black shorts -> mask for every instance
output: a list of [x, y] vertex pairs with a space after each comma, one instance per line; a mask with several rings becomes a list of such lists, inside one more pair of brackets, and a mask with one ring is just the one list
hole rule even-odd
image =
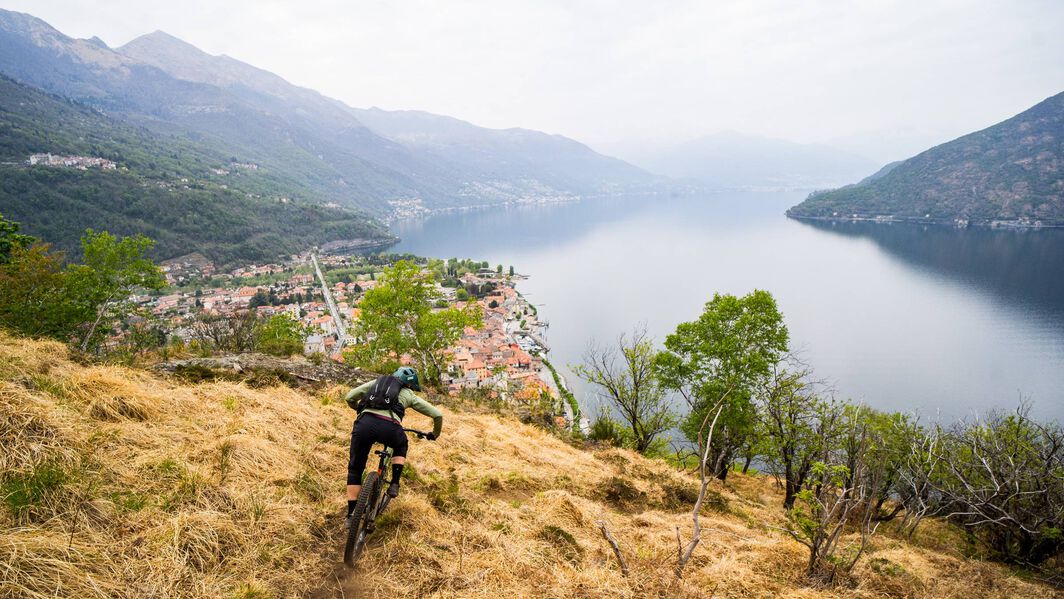
[[400, 424], [371, 414], [363, 414], [355, 422], [351, 437], [347, 481], [348, 486], [361, 484], [362, 476], [367, 463], [369, 452], [375, 442], [393, 448], [393, 457], [406, 457], [408, 448], [408, 439]]

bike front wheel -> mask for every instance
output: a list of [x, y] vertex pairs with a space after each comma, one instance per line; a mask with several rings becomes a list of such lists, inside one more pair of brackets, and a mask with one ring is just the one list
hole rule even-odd
[[344, 562], [349, 566], [353, 566], [361, 554], [368, 534], [367, 525], [370, 518], [370, 506], [379, 491], [379, 475], [375, 472], [370, 472], [365, 478], [351, 518], [352, 523], [347, 532], [344, 554]]

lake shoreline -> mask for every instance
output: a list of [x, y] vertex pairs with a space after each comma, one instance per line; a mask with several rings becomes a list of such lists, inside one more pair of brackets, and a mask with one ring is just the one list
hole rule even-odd
[[1064, 222], [1047, 223], [1040, 221], [1029, 222], [1021, 220], [1011, 221], [1005, 220], [983, 221], [975, 221], [963, 219], [948, 220], [914, 217], [902, 217], [878, 215], [828, 216], [813, 216], [792, 214], [789, 209], [784, 215], [788, 218], [801, 221], [837, 222], [868, 222], [880, 224], [901, 224], [932, 225], [940, 227], [950, 227], [960, 229], [972, 227], [995, 229], [1034, 230], [1045, 229], [1064, 229]]

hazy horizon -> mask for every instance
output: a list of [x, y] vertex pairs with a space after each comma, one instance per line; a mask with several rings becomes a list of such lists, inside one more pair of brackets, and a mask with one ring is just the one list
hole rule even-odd
[[175, 3], [118, 1], [90, 6], [68, 0], [0, 0], [0, 7], [33, 14], [72, 37], [99, 37], [113, 48], [154, 30], [163, 30], [212, 54], [225, 54], [357, 107], [421, 110], [451, 116], [492, 128], [524, 127], [568, 136], [623, 158], [624, 148], [683, 141], [724, 130], [803, 143], [827, 144], [885, 163], [1005, 119], [1064, 89], [1064, 3], [1035, 0], [971, 7], [955, 0], [924, 2], [882, 2], [856, 7], [824, 2], [788, 3], [684, 2], [666, 7], [636, 3], [570, 5], [559, 2], [382, 3], [304, 2], [294, 7], [282, 2]]

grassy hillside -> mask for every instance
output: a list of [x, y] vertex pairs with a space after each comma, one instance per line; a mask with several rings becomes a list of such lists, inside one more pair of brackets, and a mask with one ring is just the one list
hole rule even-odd
[[[164, 259], [198, 250], [217, 262], [256, 261], [293, 253], [313, 245], [340, 239], [387, 239], [387, 233], [363, 212], [323, 207], [325, 197], [268, 169], [242, 169], [231, 166], [231, 160], [252, 160], [244, 156], [231, 156], [175, 136], [162, 135], [111, 119], [93, 109], [35, 90], [0, 75], [0, 164], [0, 177], [5, 182], [0, 191], [0, 213], [23, 224], [26, 231], [73, 253], [85, 228], [105, 229], [117, 234], [144, 233], [158, 240], [157, 257]], [[114, 161], [121, 168], [111, 171], [25, 166], [25, 162], [31, 153], [96, 156]]]
[[982, 223], [998, 220], [1040, 219], [1044, 224], [1064, 225], [1064, 92], [1047, 99], [1011, 119], [928, 150], [858, 184], [814, 194], [787, 213], [797, 218], [829, 218], [836, 214], [846, 217], [855, 214], [862, 217], [891, 216], [896, 218], [945, 222], [961, 219]]
[[[783, 523], [779, 495], [768, 478], [736, 475], [725, 488], [715, 484], [704, 520], [707, 530], [682, 583], [672, 578], [676, 526], [690, 530], [685, 509], [696, 487], [693, 478], [624, 450], [581, 451], [539, 429], [497, 416], [451, 407], [440, 442], [413, 442], [404, 493], [384, 517], [357, 572], [339, 568], [343, 479], [351, 415], [335, 388], [313, 396], [284, 387], [253, 388], [228, 381], [186, 385], [130, 369], [75, 363], [61, 344], [0, 337], [0, 482], [5, 500], [0, 509], [0, 597], [130, 597], [153, 596], [212, 597], [545, 597], [972, 597], [1052, 597], [1052, 589], [1018, 578], [1003, 567], [964, 558], [963, 543], [950, 530], [930, 522], [910, 544], [881, 531], [852, 579], [836, 589], [811, 589], [802, 582], [805, 550], [772, 527]], [[632, 567], [631, 577], [623, 578], [595, 523], [606, 521]], [[410, 423], [424, 428], [429, 422], [415, 414]]]

